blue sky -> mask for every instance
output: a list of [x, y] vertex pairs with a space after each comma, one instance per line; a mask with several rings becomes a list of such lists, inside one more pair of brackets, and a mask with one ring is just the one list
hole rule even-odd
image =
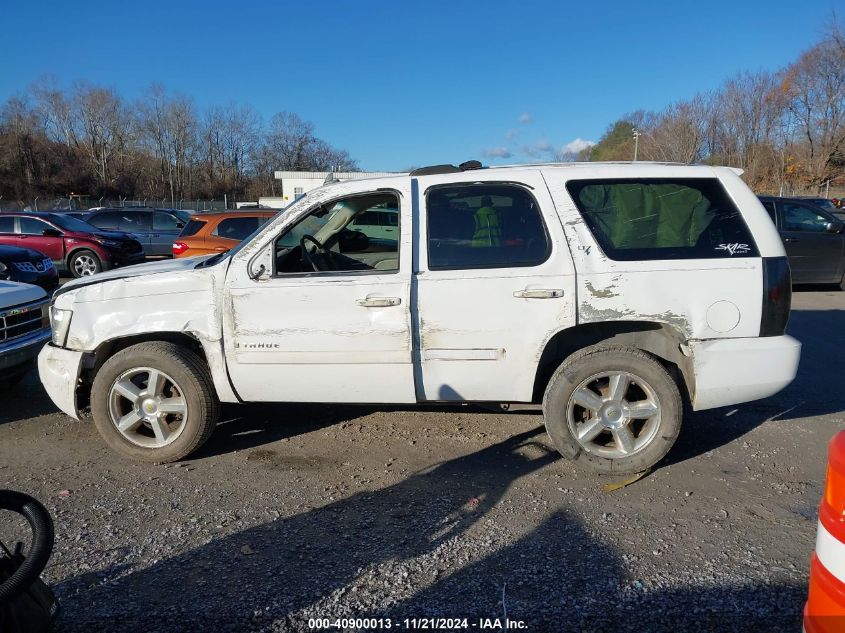
[[316, 125], [317, 135], [351, 153], [366, 170], [389, 170], [476, 158], [494, 164], [531, 161], [579, 139], [595, 141], [610, 123], [627, 111], [656, 108], [718, 86], [725, 78], [741, 70], [778, 69], [821, 37], [838, 3], [826, 0], [786, 3], [757, 0], [722, 2], [532, 2], [528, 1], [442, 2], [238, 1], [49, 2], [6, 0], [3, 7], [3, 51], [0, 57], [0, 101], [19, 93], [41, 76], [52, 75], [65, 85], [80, 80], [114, 87], [127, 98], [138, 98], [153, 81], [192, 97], [199, 106], [235, 102], [252, 104], [267, 118], [279, 110], [293, 111]]

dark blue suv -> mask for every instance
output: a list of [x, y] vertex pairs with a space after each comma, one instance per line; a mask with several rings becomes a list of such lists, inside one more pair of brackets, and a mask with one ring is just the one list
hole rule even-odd
[[86, 217], [85, 221], [99, 228], [123, 231], [134, 234], [141, 243], [147, 255], [172, 257], [172, 245], [190, 218], [190, 211], [171, 209], [156, 209], [144, 207], [126, 207], [124, 208], [114, 208], [98, 209]]

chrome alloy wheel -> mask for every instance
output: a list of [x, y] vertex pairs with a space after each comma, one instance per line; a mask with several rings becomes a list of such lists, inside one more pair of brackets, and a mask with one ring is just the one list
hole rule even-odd
[[188, 413], [188, 407], [183, 391], [171, 377], [159, 370], [147, 367], [140, 367], [128, 370], [119, 376], [112, 385], [109, 396], [109, 412], [111, 420], [117, 429], [126, 439], [135, 444], [147, 448], [161, 448], [175, 441], [183, 431]]
[[97, 271], [97, 264], [93, 256], [85, 254], [81, 254], [76, 257], [73, 263], [74, 271], [78, 277], [95, 275]]
[[581, 382], [571, 395], [566, 409], [567, 423], [572, 434], [584, 450], [602, 457], [613, 459], [627, 457], [646, 447], [655, 437], [660, 426], [661, 408], [655, 389], [640, 377], [625, 371], [597, 373]]

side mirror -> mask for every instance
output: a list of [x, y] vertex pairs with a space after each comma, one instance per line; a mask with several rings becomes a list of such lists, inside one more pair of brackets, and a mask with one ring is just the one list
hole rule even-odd
[[176, 228], [179, 229], [180, 229], [184, 228], [185, 224], [182, 222], [177, 222], [176, 224]]
[[62, 233], [58, 230], [50, 228], [42, 230], [42, 235], [46, 237], [61, 237]]
[[351, 230], [345, 230], [340, 233], [338, 241], [340, 253], [359, 253], [367, 250], [370, 244], [368, 236], [362, 232]]
[[829, 222], [825, 224], [825, 228], [826, 232], [830, 233], [837, 234], [841, 233], [845, 227], [845, 224], [838, 222]]

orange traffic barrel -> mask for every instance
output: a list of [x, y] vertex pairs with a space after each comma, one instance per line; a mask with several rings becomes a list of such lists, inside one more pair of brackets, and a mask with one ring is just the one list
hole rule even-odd
[[825, 491], [820, 507], [815, 550], [811, 560], [808, 598], [804, 611], [804, 630], [808, 633], [840, 633], [845, 631], [845, 431], [841, 431], [830, 441]]

